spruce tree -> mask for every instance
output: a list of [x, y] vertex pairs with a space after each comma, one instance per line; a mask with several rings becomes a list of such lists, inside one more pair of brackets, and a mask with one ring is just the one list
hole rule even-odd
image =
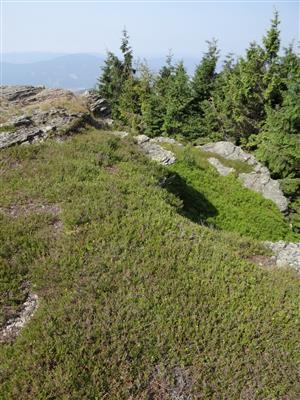
[[279, 26], [280, 22], [277, 10], [276, 12], [275, 10], [273, 18], [271, 21], [271, 26], [267, 33], [263, 38], [264, 49], [265, 57], [265, 62], [264, 69], [265, 67], [264, 82], [264, 94], [265, 104], [274, 108], [282, 103], [282, 80], [280, 74], [279, 54], [280, 44], [280, 33]]
[[267, 32], [266, 36], [263, 37], [263, 42], [265, 50], [265, 58], [266, 62], [270, 65], [278, 56], [278, 54], [280, 47], [280, 38], [279, 23], [280, 25], [279, 15], [277, 11], [275, 11], [273, 17], [271, 21], [271, 26], [269, 30]]
[[191, 83], [191, 92], [192, 96], [189, 113], [189, 124], [191, 127], [189, 136], [192, 138], [200, 137], [206, 135], [203, 118], [204, 116], [206, 106], [205, 102], [211, 97], [217, 75], [216, 71], [216, 67], [219, 55], [219, 51], [217, 47], [217, 43], [215, 39], [211, 41], [207, 41], [208, 49], [198, 66], [196, 68]]
[[193, 104], [196, 110], [201, 112], [201, 102], [209, 98], [213, 88], [216, 75], [216, 67], [219, 55], [219, 51], [217, 46], [217, 42], [214, 38], [213, 40], [207, 42], [208, 46], [208, 50], [204, 55], [200, 64], [196, 68], [192, 81], [193, 100]]
[[121, 94], [123, 81], [122, 78], [122, 62], [112, 52], [108, 52], [107, 57], [102, 68], [102, 73], [98, 81], [98, 85], [97, 90], [100, 96], [106, 99], [111, 109], [112, 114], [113, 118], [118, 116], [118, 110], [119, 98]]
[[[123, 60], [120, 60], [116, 55], [111, 52], [108, 52], [104, 65], [102, 68], [102, 73], [98, 81], [98, 91], [99, 95], [105, 98], [110, 106], [113, 118], [117, 119], [121, 118], [122, 110], [120, 107], [125, 108], [127, 107], [125, 103], [124, 97], [127, 98], [123, 93], [125, 86], [128, 93], [128, 85], [125, 81], [133, 79], [135, 71], [133, 68], [133, 57], [132, 50], [129, 44], [129, 37], [126, 29], [124, 29], [120, 49], [123, 56]], [[122, 104], [120, 102], [121, 97], [123, 95]]]
[[257, 139], [258, 150], [256, 155], [270, 170], [274, 178], [281, 179], [283, 189], [286, 195], [290, 197], [291, 221], [295, 230], [300, 231], [300, 61], [299, 64], [299, 70], [290, 81], [288, 89], [284, 94], [283, 106], [276, 109], [268, 108], [267, 117], [262, 130]]
[[164, 119], [165, 118], [168, 100], [168, 94], [171, 86], [174, 79], [175, 68], [172, 62], [172, 55], [173, 54], [169, 53], [166, 58], [166, 62], [164, 66], [160, 69], [159, 73], [153, 80], [150, 93], [144, 98], [142, 109], [143, 123], [145, 127], [145, 133], [150, 136], [157, 136], [163, 133], [163, 129]]
[[133, 68], [133, 53], [130, 45], [129, 44], [129, 36], [127, 31], [124, 27], [121, 43], [120, 49], [122, 53], [123, 57], [122, 69], [122, 73], [123, 81], [127, 81], [126, 80], [134, 75], [135, 71]]
[[191, 100], [191, 90], [190, 85], [189, 78], [182, 62], [181, 62], [175, 67], [174, 78], [170, 82], [167, 90], [166, 97], [166, 108], [162, 130], [164, 133], [168, 135], [185, 134], [187, 126], [188, 120], [189, 107]]

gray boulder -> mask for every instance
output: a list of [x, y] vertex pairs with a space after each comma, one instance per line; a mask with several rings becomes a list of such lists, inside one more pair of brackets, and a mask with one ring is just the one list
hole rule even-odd
[[176, 158], [174, 154], [170, 151], [163, 149], [162, 147], [155, 143], [151, 142], [150, 138], [145, 135], [139, 135], [135, 137], [135, 139], [137, 143], [144, 153], [151, 159], [163, 165], [169, 165], [173, 164], [176, 160]]
[[265, 246], [273, 251], [274, 254], [272, 258], [275, 263], [278, 267], [283, 267], [287, 266], [295, 269], [300, 273], [300, 243], [289, 243], [282, 241], [274, 242], [270, 242], [265, 242]]
[[[207, 152], [215, 153], [229, 160], [238, 160], [244, 162], [252, 167], [253, 171], [249, 173], [240, 173], [239, 178], [245, 187], [261, 194], [265, 198], [274, 202], [281, 212], [285, 212], [288, 208], [288, 200], [283, 194], [278, 181], [272, 179], [268, 170], [251, 155], [247, 153], [239, 147], [230, 142], [220, 141], [221, 142], [211, 143], [198, 147]], [[213, 162], [209, 161], [219, 172], [221, 174], [225, 174], [224, 166], [221, 167], [222, 163], [214, 161]]]
[[233, 143], [224, 141], [220, 141], [220, 142], [213, 143], [209, 143], [201, 146], [196, 146], [207, 152], [210, 152], [215, 153], [229, 160], [238, 160], [243, 161], [250, 165], [254, 165], [258, 164], [258, 163], [253, 156], [245, 152], [239, 147], [234, 145]]
[[88, 107], [94, 117], [99, 118], [107, 118], [111, 115], [109, 106], [107, 102], [104, 98], [102, 98], [94, 91], [86, 91], [82, 96], [84, 97], [87, 102]]
[[271, 179], [269, 173], [259, 173], [254, 171], [250, 173], [243, 173], [239, 174], [239, 178], [243, 183], [244, 187], [254, 191], [262, 194], [264, 198], [268, 199], [272, 201], [276, 204], [280, 211], [285, 212], [288, 207], [288, 201], [283, 194], [281, 190], [279, 182], [275, 180]]

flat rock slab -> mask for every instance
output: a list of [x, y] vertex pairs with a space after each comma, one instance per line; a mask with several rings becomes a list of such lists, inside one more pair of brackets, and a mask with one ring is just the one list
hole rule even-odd
[[210, 143], [206, 144], [198, 147], [205, 151], [215, 153], [220, 155], [226, 159], [231, 160], [240, 160], [245, 162], [250, 165], [254, 165], [258, 163], [253, 156], [245, 152], [239, 147], [234, 145], [233, 143], [224, 141], [218, 141], [220, 142]]
[[163, 165], [169, 165], [173, 164], [176, 160], [176, 158], [174, 154], [170, 151], [163, 149], [162, 147], [155, 143], [151, 142], [150, 138], [145, 135], [139, 135], [135, 137], [135, 139], [137, 143], [144, 153], [151, 159]]
[[20, 86], [1, 86], [1, 99], [7, 101], [7, 102], [16, 103], [25, 102], [29, 99], [35, 96], [43, 90], [46, 88], [43, 86], [24, 86], [18, 85]]
[[208, 157], [208, 162], [217, 170], [220, 175], [225, 176], [229, 175], [231, 173], [235, 172], [235, 169], [233, 168], [224, 166], [218, 159], [211, 157], [209, 159]]
[[274, 254], [272, 258], [278, 267], [285, 267], [287, 266], [293, 268], [299, 272], [300, 272], [300, 243], [290, 243], [282, 241], [272, 242], [266, 241], [264, 243], [266, 247], [272, 250]]
[[272, 179], [269, 174], [263, 173], [252, 172], [250, 173], [243, 173], [239, 174], [239, 178], [243, 183], [244, 187], [254, 191], [262, 194], [264, 198], [268, 199], [274, 202], [278, 206], [279, 210], [283, 212], [287, 210], [288, 206], [288, 201], [283, 194], [281, 190], [280, 185], [278, 181]]
[[[261, 194], [265, 198], [274, 202], [281, 212], [285, 212], [288, 208], [288, 201], [281, 190], [279, 182], [271, 178], [269, 170], [260, 163], [251, 155], [247, 153], [239, 147], [230, 142], [220, 141], [222, 142], [211, 143], [201, 146], [197, 146], [202, 150], [208, 152], [215, 153], [229, 160], [236, 160], [245, 162], [253, 168], [253, 171], [249, 173], [240, 173], [239, 178], [245, 187]], [[208, 161], [216, 168], [221, 175], [226, 174], [226, 167], [218, 160], [211, 158]]]

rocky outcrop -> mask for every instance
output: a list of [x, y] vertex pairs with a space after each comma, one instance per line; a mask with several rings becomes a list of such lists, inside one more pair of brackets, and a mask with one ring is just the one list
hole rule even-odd
[[48, 89], [42, 86], [1, 86], [0, 107], [0, 148], [8, 147], [15, 144], [32, 143], [43, 140], [52, 136], [62, 137], [79, 129], [88, 122], [93, 125], [101, 128], [112, 124], [108, 104], [93, 91], [87, 91], [82, 95], [78, 95], [70, 91], [62, 89]]
[[208, 157], [208, 162], [213, 166], [214, 166], [220, 175], [225, 176], [229, 175], [231, 173], [235, 172], [234, 168], [224, 166], [218, 159], [211, 157], [209, 159]]
[[19, 86], [5, 86], [1, 88], [1, 99], [0, 107], [2, 123], [0, 125], [0, 148], [8, 147], [15, 144], [32, 143], [43, 140], [54, 135], [64, 135], [81, 126], [88, 120], [88, 107], [84, 101], [73, 93], [69, 91], [61, 89], [47, 89], [43, 87]]
[[264, 198], [272, 200], [276, 204], [280, 211], [285, 212], [288, 207], [288, 200], [284, 196], [280, 188], [280, 185], [278, 181], [271, 179], [269, 174], [263, 173], [258, 173], [254, 171], [250, 173], [243, 173], [239, 174], [239, 177], [245, 187], [249, 189], [257, 192], [262, 194]]
[[267, 248], [271, 249], [274, 254], [271, 258], [275, 265], [279, 267], [285, 267], [287, 266], [295, 269], [300, 273], [300, 243], [288, 243], [283, 241], [273, 242], [268, 242], [268, 241], [264, 243]]
[[174, 154], [170, 151], [163, 149], [162, 147], [150, 140], [150, 138], [145, 135], [139, 135], [134, 138], [139, 146], [146, 155], [153, 160], [163, 165], [169, 165], [173, 164], [176, 160], [176, 158]]
[[95, 117], [100, 118], [108, 118], [110, 115], [110, 109], [108, 104], [106, 100], [100, 97], [99, 96], [95, 91], [85, 91], [82, 96], [86, 99], [88, 107], [91, 112]]
[[[217, 154], [228, 160], [238, 160], [246, 163], [253, 168], [253, 171], [249, 173], [240, 173], [239, 178], [245, 187], [262, 194], [267, 199], [271, 200], [276, 204], [280, 211], [285, 212], [288, 207], [288, 201], [283, 194], [278, 181], [272, 179], [268, 170], [251, 155], [245, 152], [239, 147], [229, 142], [220, 141], [222, 142], [210, 143], [199, 147], [204, 151]], [[218, 162], [214, 161], [211, 158], [207, 160], [217, 169], [219, 173], [224, 174], [226, 170], [225, 166], [221, 167], [222, 163], [218, 160]], [[223, 173], [219, 172], [223, 170]]]
[[28, 101], [28, 100], [32, 99], [42, 91], [46, 88], [43, 86], [1, 86], [1, 100], [8, 103], [20, 104], [21, 102], [24, 106]]
[[255, 165], [257, 162], [253, 156], [245, 152], [239, 147], [234, 145], [233, 143], [224, 141], [219, 141], [221, 142], [209, 143], [198, 147], [205, 151], [214, 153], [218, 154], [226, 159], [233, 160], [240, 160], [245, 162], [249, 164], [250, 165]]

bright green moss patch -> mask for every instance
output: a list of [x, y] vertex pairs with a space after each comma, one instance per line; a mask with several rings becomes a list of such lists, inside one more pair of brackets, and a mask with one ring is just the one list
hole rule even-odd
[[[265, 199], [259, 194], [244, 188], [233, 174], [226, 177], [221, 176], [208, 164], [207, 160], [199, 149], [189, 148], [181, 149], [174, 145], [173, 149], [176, 153], [178, 160], [174, 165], [170, 167], [170, 171], [176, 172], [177, 176], [175, 186], [171, 181], [170, 190], [177, 193], [179, 197], [183, 198], [184, 203], [189, 203], [188, 207], [189, 209], [194, 207], [193, 218], [196, 222], [203, 222], [202, 214], [204, 209], [208, 209], [209, 214], [206, 223], [211, 224], [216, 228], [228, 231], [235, 232], [261, 240], [299, 240], [300, 236], [293, 232], [284, 217], [273, 202]], [[186, 191], [184, 187], [187, 185], [193, 188], [195, 195], [190, 194], [186, 197]], [[201, 194], [198, 197], [197, 192]]]
[[[24, 218], [3, 217], [2, 244], [6, 250], [1, 253], [4, 263], [0, 268], [3, 275], [11, 268], [6, 284], [0, 286], [2, 305], [14, 298], [17, 303], [17, 290], [13, 286], [13, 275], [16, 287], [27, 281], [40, 300], [38, 311], [14, 343], [0, 345], [0, 399], [170, 399], [174, 396], [195, 399], [262, 399], [299, 398], [300, 280], [294, 272], [283, 270], [264, 270], [248, 262], [248, 256], [262, 251], [258, 243], [235, 234], [211, 229], [194, 222], [196, 211], [163, 185], [168, 171], [147, 160], [130, 141], [121, 141], [104, 133], [93, 131], [61, 143], [49, 142], [39, 145], [12, 148], [0, 153], [4, 167], [1, 189], [2, 207], [31, 202], [60, 205], [62, 228], [53, 232], [52, 215], [30, 213]], [[191, 168], [187, 190], [212, 204], [207, 193], [194, 183], [198, 174]], [[220, 216], [216, 203], [213, 208], [201, 211], [206, 224]], [[178, 164], [178, 174], [187, 173], [187, 165], [183, 161]], [[18, 162], [19, 168], [6, 168]]]

